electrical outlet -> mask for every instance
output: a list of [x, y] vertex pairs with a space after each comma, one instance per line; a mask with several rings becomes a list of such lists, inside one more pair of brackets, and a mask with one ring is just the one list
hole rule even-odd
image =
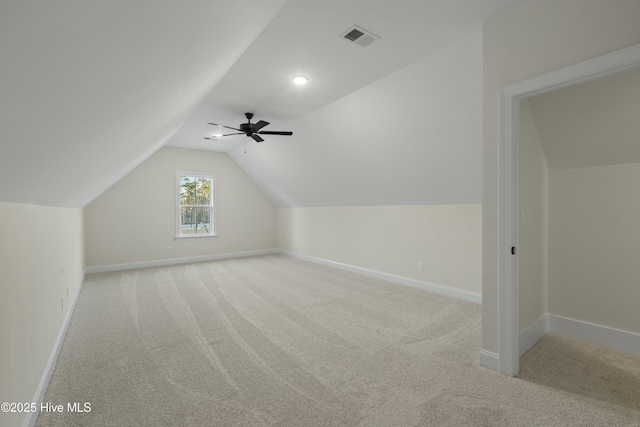
[[323, 252], [326, 252], [327, 248], [326, 246], [323, 246]]
[[166, 248], [166, 252], [168, 253], [172, 252], [172, 248], [171, 246], [167, 246]]
[[424, 271], [424, 264], [423, 262], [419, 262], [418, 266], [418, 270], [420, 271]]

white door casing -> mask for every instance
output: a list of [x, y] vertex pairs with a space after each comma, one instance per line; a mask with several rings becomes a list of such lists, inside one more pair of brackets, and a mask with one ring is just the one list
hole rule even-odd
[[640, 67], [640, 44], [639, 44], [537, 76], [499, 89], [499, 150], [500, 154], [499, 169], [499, 268], [498, 272], [499, 288], [499, 344], [498, 369], [501, 373], [515, 377], [519, 372], [519, 296], [518, 287], [519, 203], [519, 137], [520, 100], [566, 87]]

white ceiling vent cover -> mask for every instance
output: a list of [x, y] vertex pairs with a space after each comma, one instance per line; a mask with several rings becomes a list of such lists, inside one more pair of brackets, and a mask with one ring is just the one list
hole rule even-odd
[[379, 39], [379, 37], [358, 26], [354, 25], [341, 35], [343, 39], [361, 46], [361, 47], [365, 47], [369, 45], [375, 41]]

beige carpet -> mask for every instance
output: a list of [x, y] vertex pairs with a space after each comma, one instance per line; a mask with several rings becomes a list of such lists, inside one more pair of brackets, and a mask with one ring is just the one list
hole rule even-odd
[[[608, 399], [532, 379], [536, 362], [522, 360], [529, 381], [504, 376], [479, 366], [481, 308], [477, 305], [285, 257], [269, 256], [91, 275], [85, 281], [45, 400], [53, 403], [90, 402], [91, 413], [41, 413], [37, 426], [370, 426], [549, 425], [640, 425], [637, 388], [621, 388], [621, 399]], [[637, 374], [637, 359], [629, 372], [622, 369], [600, 383], [616, 388], [614, 382], [626, 382], [626, 372]]]
[[532, 349], [521, 358], [520, 378], [532, 382], [622, 406], [640, 412], [640, 357], [611, 349], [553, 334], [548, 334]]

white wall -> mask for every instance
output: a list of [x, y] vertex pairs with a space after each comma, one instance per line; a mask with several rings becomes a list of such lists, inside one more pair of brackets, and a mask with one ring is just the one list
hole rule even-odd
[[585, 82], [533, 97], [529, 101], [538, 128], [541, 144], [551, 170], [568, 169], [637, 163], [640, 163], [640, 145], [638, 141], [640, 128], [640, 67], [631, 70]]
[[521, 216], [520, 221], [519, 248], [519, 326], [521, 331], [526, 329], [547, 314], [547, 310], [548, 210], [548, 170], [544, 154], [542, 150], [535, 121], [528, 100], [523, 100], [521, 104], [520, 127], [520, 166], [519, 199]]
[[[481, 262], [481, 139], [481, 87], [482, 33], [477, 33], [295, 121], [294, 133], [299, 138], [293, 143], [260, 147], [268, 161], [258, 163], [259, 156], [246, 156], [237, 151], [231, 155], [247, 172], [258, 171], [267, 179], [261, 182], [278, 207], [278, 247], [292, 252], [480, 294]], [[424, 262], [424, 272], [418, 269], [418, 262]], [[300, 159], [301, 153], [311, 153], [310, 157]], [[304, 150], [295, 148], [304, 143]], [[271, 164], [274, 170], [265, 170]]]
[[[332, 207], [306, 208], [278, 208], [278, 247], [293, 252], [350, 265], [477, 293], [481, 293], [481, 205]], [[424, 262], [424, 271], [418, 271], [418, 262]]]
[[[166, 147], [157, 152], [85, 208], [86, 263], [88, 267], [103, 266], [192, 257], [275, 248], [276, 242], [276, 212], [272, 204], [226, 154]], [[176, 199], [175, 170], [182, 170], [215, 173], [217, 182], [217, 223], [219, 237], [196, 239], [175, 239], [176, 225]]]
[[[0, 389], [0, 402], [32, 402], [71, 305], [79, 291], [84, 274], [83, 225], [82, 209], [58, 208], [0, 202], [0, 289], [2, 296], [0, 300]], [[0, 426], [20, 426], [25, 414], [7, 414], [0, 412]]]
[[483, 110], [483, 275], [483, 349], [498, 354], [498, 348], [498, 175], [499, 153], [498, 144], [498, 105], [497, 92], [501, 87], [569, 65], [629, 46], [640, 43], [640, 2], [636, 0], [614, 0], [610, 1], [592, 0], [529, 0], [485, 21], [483, 28], [483, 73], [484, 87]]
[[549, 171], [549, 310], [551, 314], [640, 334], [640, 311], [637, 306], [640, 299], [640, 228], [637, 223], [640, 216], [640, 199], [638, 189], [640, 181], [640, 164]]

